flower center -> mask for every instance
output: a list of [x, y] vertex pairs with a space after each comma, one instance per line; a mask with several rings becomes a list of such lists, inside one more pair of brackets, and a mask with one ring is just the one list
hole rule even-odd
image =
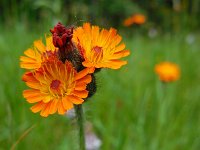
[[100, 54], [102, 51], [102, 47], [96, 46], [92, 48], [94, 49], [93, 50], [98, 54]]
[[103, 51], [102, 47], [98, 46], [96, 46], [91, 49], [94, 51], [93, 56], [93, 62], [96, 63], [98, 63], [101, 59], [102, 61], [103, 55]]
[[53, 80], [50, 85], [50, 88], [53, 90], [58, 90], [61, 83], [61, 81], [59, 80]]

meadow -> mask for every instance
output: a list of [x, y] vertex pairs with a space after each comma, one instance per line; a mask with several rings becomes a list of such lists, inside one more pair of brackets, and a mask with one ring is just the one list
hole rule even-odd
[[[200, 83], [199, 85], [200, 77], [200, 63], [199, 59], [200, 53], [200, 36], [197, 34], [193, 34], [195, 40], [187, 42], [188, 34], [184, 33], [180, 34], [161, 34], [154, 38], [147, 37], [147, 34], [137, 34], [129, 37], [124, 33], [123, 40], [126, 44], [127, 48], [131, 50], [131, 55], [127, 57], [128, 64], [119, 70], [112, 70], [106, 69], [96, 74], [98, 92], [84, 104], [84, 108], [86, 120], [93, 124], [93, 130], [101, 140], [102, 144], [100, 149], [105, 150], [171, 150], [200, 150]], [[0, 68], [0, 103], [1, 107], [0, 112], [0, 150], [10, 149], [12, 146], [19, 150], [30, 150], [34, 149], [59, 150], [73, 150], [78, 149], [75, 120], [71, 120], [65, 116], [55, 115], [44, 118], [37, 114], [32, 113], [29, 108], [30, 106], [22, 96], [22, 91], [27, 88], [21, 79], [24, 70], [19, 68], [19, 58], [25, 49], [29, 48], [34, 40], [43, 37], [43, 32], [29, 31], [20, 26], [13, 29], [0, 28], [0, 59], [1, 63]], [[154, 71], [154, 67], [157, 63], [168, 60], [179, 65], [181, 70], [181, 78], [173, 83], [162, 84], [159, 80]]]

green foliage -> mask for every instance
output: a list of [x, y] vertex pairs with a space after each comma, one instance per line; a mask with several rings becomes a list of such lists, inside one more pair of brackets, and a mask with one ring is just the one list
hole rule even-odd
[[[102, 141], [102, 145], [101, 149], [106, 150], [112, 149], [139, 150], [153, 150], [157, 149], [168, 150], [189, 150], [199, 150], [200, 146], [199, 142], [200, 138], [200, 120], [199, 115], [200, 101], [199, 103], [200, 93], [199, 76], [200, 72], [199, 51], [199, 36], [193, 35], [195, 39], [192, 44], [185, 42], [186, 34], [172, 36], [164, 35], [151, 39], [145, 36], [142, 37], [138, 35], [131, 38], [124, 38], [124, 42], [131, 51], [131, 55], [128, 58], [128, 64], [119, 70], [112, 70], [106, 69], [97, 74], [98, 92], [84, 105], [87, 120], [92, 122], [96, 133]], [[27, 88], [21, 79], [24, 70], [19, 68], [19, 58], [25, 49], [29, 47], [35, 39], [42, 37], [42, 33], [38, 34], [34, 29], [30, 32], [21, 27], [15, 26], [14, 30], [1, 30], [0, 41], [0, 57], [1, 61], [0, 72], [1, 83], [0, 86], [0, 103], [1, 107], [0, 112], [0, 149], [9, 149], [29, 127], [36, 125], [19, 143], [15, 148], [20, 150], [25, 149], [43, 149], [51, 150], [55, 149], [62, 150], [67, 149], [72, 150], [77, 149], [78, 138], [76, 132], [75, 122], [68, 119], [64, 116], [54, 115], [47, 118], [40, 117], [39, 114], [34, 114], [28, 109], [32, 104], [28, 104], [22, 96], [22, 91]], [[181, 69], [181, 77], [179, 81], [162, 86], [154, 72], [154, 68], [155, 64], [164, 60], [168, 60], [179, 64]]]
[[60, 21], [69, 25], [76, 25], [79, 23], [87, 21], [104, 26], [113, 26], [117, 28], [123, 25], [122, 24], [123, 20], [135, 13], [141, 13], [145, 15], [148, 19], [147, 23], [148, 27], [152, 27], [160, 28], [165, 31], [169, 31], [180, 32], [183, 30], [198, 30], [200, 23], [198, 16], [200, 12], [200, 1], [196, 0], [151, 0], [153, 1], [145, 0], [82, 0], [18, 0], [0, 0], [0, 23], [5, 25], [11, 28], [15, 22], [21, 22], [31, 29], [36, 27], [40, 28], [40, 24], [49, 24], [53, 25], [55, 22]]

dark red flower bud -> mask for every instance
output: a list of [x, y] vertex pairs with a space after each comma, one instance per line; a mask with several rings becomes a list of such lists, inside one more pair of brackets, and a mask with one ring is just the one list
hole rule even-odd
[[53, 42], [54, 46], [60, 48], [67, 45], [70, 41], [71, 43], [71, 41], [73, 34], [73, 27], [66, 28], [66, 27], [59, 22], [54, 28], [55, 29], [51, 29], [50, 32], [52, 33], [53, 37]]
[[54, 46], [58, 48], [57, 55], [58, 53], [59, 61], [60, 59], [63, 63], [67, 60], [71, 62], [78, 72], [84, 68], [82, 65], [83, 58], [79, 51], [78, 52], [77, 48], [72, 41], [73, 33], [73, 27], [66, 27], [59, 22], [58, 23], [54, 28], [50, 30], [52, 34], [53, 42]]
[[55, 47], [62, 47], [63, 45], [63, 43], [60, 37], [53, 35], [53, 43]]

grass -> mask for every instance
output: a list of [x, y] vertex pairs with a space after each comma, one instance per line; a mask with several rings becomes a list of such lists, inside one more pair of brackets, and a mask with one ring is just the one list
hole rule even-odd
[[[119, 150], [180, 150], [196, 150], [200, 149], [200, 101], [200, 83], [199, 85], [200, 64], [199, 59], [200, 53], [199, 49], [200, 45], [199, 42], [200, 36], [196, 36], [196, 41], [192, 44], [185, 43], [185, 35], [161, 36], [151, 39], [146, 36], [139, 35], [123, 39], [132, 53], [128, 58], [129, 64], [119, 70], [110, 70], [106, 69], [97, 74], [98, 92], [84, 105], [87, 120], [92, 122], [94, 126], [94, 130], [102, 141], [102, 145], [101, 149], [106, 150], [112, 149]], [[23, 51], [31, 45], [33, 40], [42, 37], [42, 33], [38, 34], [34, 31], [30, 32], [22, 28], [16, 28], [16, 30], [2, 30], [0, 37], [0, 57], [1, 61], [0, 70], [0, 76], [1, 80], [0, 89], [0, 149], [10, 149], [17, 141], [16, 148], [20, 150], [33, 149], [54, 149], [61, 150], [68, 149], [72, 150], [78, 148], [77, 144], [78, 137], [76, 134], [76, 128], [75, 123], [64, 116], [54, 115], [47, 118], [40, 117], [39, 114], [34, 114], [29, 110], [30, 104], [28, 104], [22, 96], [23, 89], [27, 88], [21, 80], [21, 76], [25, 70], [19, 68], [19, 56], [23, 54]], [[155, 64], [164, 60], [168, 60], [179, 64], [181, 68], [181, 78], [178, 82], [168, 84], [163, 86], [158, 80], [154, 72], [154, 68]]]

